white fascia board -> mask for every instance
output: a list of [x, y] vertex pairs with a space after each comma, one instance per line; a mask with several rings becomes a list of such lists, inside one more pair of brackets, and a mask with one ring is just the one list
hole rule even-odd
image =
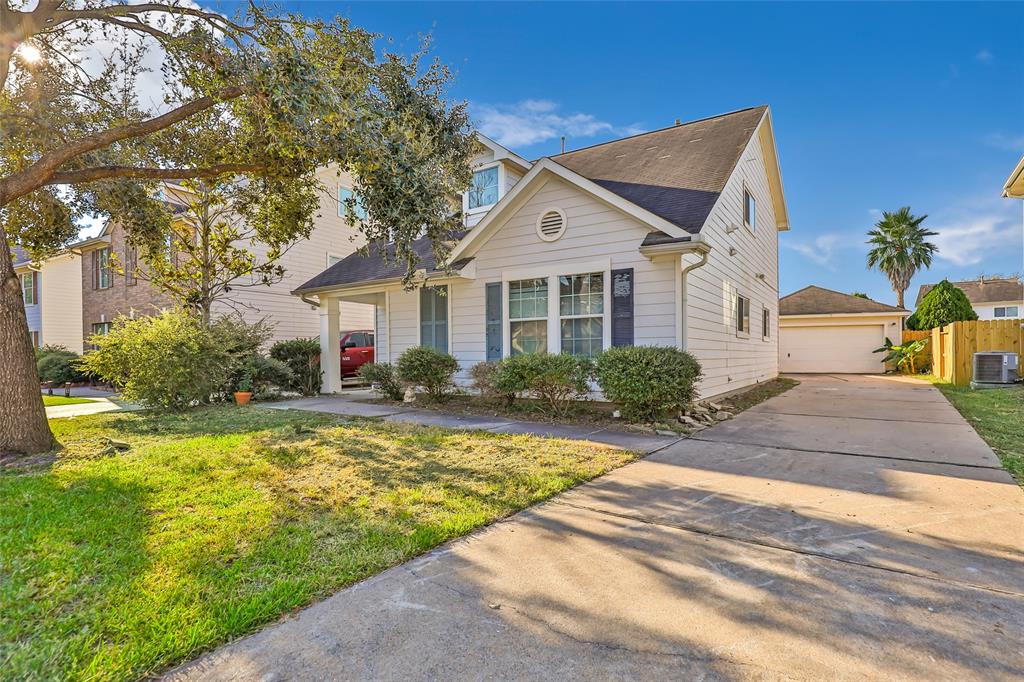
[[521, 167], [525, 170], [529, 170], [534, 165], [520, 156], [481, 133], [477, 132], [475, 136], [478, 142], [489, 149], [493, 152], [495, 161], [509, 161]]
[[548, 158], [542, 158], [531, 169], [485, 216], [455, 247], [449, 255], [449, 262], [474, 254], [513, 211], [518, 209], [534, 193], [547, 174], [553, 175], [580, 189], [606, 204], [636, 219], [652, 228], [677, 238], [692, 237], [690, 233], [651, 212], [644, 209]]
[[795, 315], [789, 314], [780, 314], [778, 318], [789, 320], [839, 318], [854, 317], [860, 318], [867, 317], [886, 317], [890, 316], [899, 317], [907, 317], [911, 315], [911, 311], [883, 311], [881, 312], [849, 313], [813, 314], [799, 314]]

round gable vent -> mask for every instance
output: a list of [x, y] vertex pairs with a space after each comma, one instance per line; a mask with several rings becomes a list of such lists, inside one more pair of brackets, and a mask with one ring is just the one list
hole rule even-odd
[[549, 208], [542, 213], [538, 218], [536, 227], [539, 237], [545, 241], [554, 241], [560, 238], [565, 231], [567, 222], [565, 212], [559, 208]]

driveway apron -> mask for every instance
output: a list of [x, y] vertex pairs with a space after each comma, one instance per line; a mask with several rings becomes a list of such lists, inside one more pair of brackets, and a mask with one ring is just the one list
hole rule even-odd
[[984, 442], [932, 386], [908, 379], [847, 376], [800, 376], [801, 385], [724, 423], [428, 554], [366, 580], [253, 635], [237, 641], [169, 674], [172, 679], [545, 679], [565, 677], [600, 679], [1021, 679], [1024, 668], [1024, 495]]

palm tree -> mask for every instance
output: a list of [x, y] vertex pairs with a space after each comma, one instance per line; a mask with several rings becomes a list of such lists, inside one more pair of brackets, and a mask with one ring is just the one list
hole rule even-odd
[[877, 222], [874, 229], [868, 232], [869, 239], [867, 243], [873, 247], [868, 253], [867, 264], [869, 268], [876, 268], [885, 273], [897, 295], [897, 303], [899, 307], [904, 307], [904, 294], [917, 270], [930, 267], [932, 258], [938, 247], [925, 239], [938, 234], [921, 226], [928, 215], [914, 216], [910, 211], [910, 207], [903, 207], [894, 213], [883, 212], [882, 219]]

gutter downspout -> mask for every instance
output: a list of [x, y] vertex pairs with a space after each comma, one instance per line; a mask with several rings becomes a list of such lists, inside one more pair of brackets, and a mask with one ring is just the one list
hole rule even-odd
[[[682, 350], [687, 350], [687, 335], [688, 329], [687, 316], [688, 306], [687, 293], [688, 289], [687, 282], [687, 277], [690, 272], [706, 265], [709, 251], [705, 250], [700, 253], [700, 259], [696, 262], [682, 268], [680, 276], [681, 284], [681, 308], [680, 313], [681, 321], [680, 344]], [[680, 253], [680, 262], [682, 266], [683, 259], [683, 255]]]
[[319, 301], [315, 302], [310, 299], [305, 294], [299, 296], [300, 300], [314, 308], [319, 308]]

